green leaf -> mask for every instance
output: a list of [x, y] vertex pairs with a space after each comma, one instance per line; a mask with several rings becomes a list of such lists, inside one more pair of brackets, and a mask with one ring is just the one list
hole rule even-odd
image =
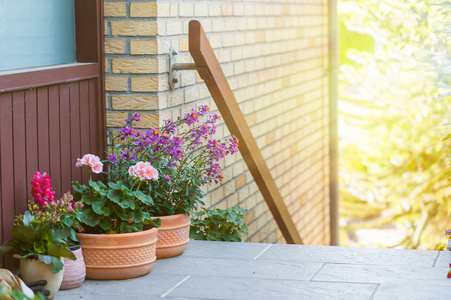
[[122, 199], [123, 194], [122, 191], [114, 189], [109, 192], [107, 197], [112, 201], [118, 204], [119, 204]]
[[54, 237], [54, 234], [52, 230], [53, 224], [52, 222], [47, 222], [42, 225], [40, 225], [39, 231], [37, 233], [36, 241], [41, 241], [43, 240], [52, 241]]
[[67, 248], [59, 244], [53, 244], [48, 247], [48, 255], [56, 257], [64, 257], [69, 259], [74, 260], [76, 259], [75, 255]]
[[152, 197], [149, 197], [151, 196], [145, 194], [140, 191], [135, 191], [134, 194], [137, 199], [143, 203], [149, 206], [152, 206], [154, 203]]
[[71, 236], [69, 236], [71, 240], [77, 242], [75, 241], [79, 241], [78, 240], [76, 236], [76, 231], [72, 228], [71, 227], [70, 235]]
[[115, 207], [114, 210], [114, 211], [119, 218], [124, 221], [128, 221], [129, 220], [131, 216], [128, 212], [124, 210], [119, 207]]
[[67, 227], [66, 227], [62, 229], [55, 228], [57, 229], [54, 229], [54, 242], [58, 243], [65, 244], [71, 232], [71, 228]]
[[87, 206], [84, 206], [80, 211], [77, 216], [77, 219], [81, 222], [91, 227], [94, 227], [98, 225], [100, 217], [93, 211], [91, 207]]
[[25, 211], [23, 218], [23, 224], [26, 226], [31, 226], [32, 221], [36, 218], [30, 213], [30, 211], [26, 210], [28, 211]]
[[82, 195], [81, 199], [83, 203], [91, 205], [94, 203], [95, 203], [99, 200], [98, 197], [97, 197], [93, 195]]
[[142, 227], [140, 231], [139, 228], [136, 227], [139, 225], [135, 224], [131, 224], [124, 222], [123, 222], [120, 227], [120, 232], [123, 233], [129, 233], [142, 231]]
[[134, 191], [131, 190], [127, 188], [126, 190], [125, 188], [125, 194], [130, 197], [133, 197], [134, 195]]
[[97, 202], [92, 205], [92, 207], [93, 211], [97, 214], [105, 216], [109, 216], [111, 212], [111, 210], [108, 206], [107, 208], [104, 203], [100, 202]]
[[120, 185], [117, 185], [119, 184], [113, 182], [109, 182], [108, 184], [110, 188], [117, 190], [120, 190], [121, 189]]
[[141, 222], [141, 221], [143, 218], [143, 210], [142, 212], [141, 208], [137, 207], [133, 212], [133, 218], [135, 222]]
[[31, 252], [38, 254], [47, 254], [47, 249], [49, 240], [47, 240], [47, 243], [45, 240], [41, 240], [33, 243]]
[[36, 230], [33, 229], [33, 228], [22, 225], [14, 225], [11, 230], [11, 234], [14, 238], [15, 239], [19, 241], [28, 243], [32, 243], [36, 240], [37, 234]]
[[52, 259], [52, 273], [55, 274], [59, 272], [63, 269], [64, 265], [58, 258], [54, 257]]
[[90, 179], [89, 184], [96, 192], [98, 192], [102, 190], [102, 189], [100, 185], [99, 186], [98, 182], [95, 182], [91, 180]]
[[80, 184], [76, 181], [71, 184], [73, 184], [72, 187], [74, 191], [80, 193], [80, 194], [84, 194], [85, 192], [89, 190], [89, 189], [86, 185], [82, 185]]
[[146, 219], [142, 222], [145, 224], [151, 225], [151, 227], [154, 227], [159, 228], [161, 225], [161, 220], [162, 219], [158, 218], [153, 220], [151, 219], [147, 219], [146, 221]]
[[71, 227], [73, 224], [75, 220], [72, 218], [66, 218], [62, 220], [62, 223], [65, 224], [63, 225], [67, 227]]
[[100, 188], [104, 189], [108, 188], [107, 187], [103, 182], [99, 181], [98, 180], [97, 184]]
[[118, 203], [121, 208], [126, 209], [130, 208], [130, 209], [134, 210], [135, 209], [135, 205], [134, 201], [130, 198], [129, 197], [125, 197]]
[[112, 224], [111, 219], [107, 218], [102, 218], [99, 223], [99, 225], [103, 230], [107, 231], [112, 228]]
[[38, 255], [38, 259], [44, 263], [47, 264], [51, 264], [53, 259], [53, 257], [49, 255]]

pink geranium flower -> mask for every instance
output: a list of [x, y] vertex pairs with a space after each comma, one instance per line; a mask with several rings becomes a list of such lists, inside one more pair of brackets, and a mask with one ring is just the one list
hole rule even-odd
[[79, 157], [77, 160], [76, 167], [81, 167], [85, 166], [91, 169], [94, 173], [98, 174], [102, 172], [103, 168], [103, 163], [101, 162], [99, 157], [92, 154], [86, 154], [80, 159]]
[[137, 177], [142, 180], [152, 180], [156, 181], [158, 178], [159, 173], [158, 172], [149, 162], [144, 162], [140, 161], [134, 165], [129, 168], [129, 176], [133, 178]]

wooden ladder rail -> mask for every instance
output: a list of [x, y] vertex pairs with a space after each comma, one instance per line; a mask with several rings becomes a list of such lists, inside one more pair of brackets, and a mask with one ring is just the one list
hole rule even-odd
[[199, 21], [193, 20], [189, 22], [189, 50], [194, 60], [196, 69], [208, 88], [230, 132], [238, 138], [240, 142], [239, 150], [264, 198], [287, 243], [292, 244], [303, 244], [301, 237], [284, 202], [280, 193], [243, 115], [232, 91], [203, 29]]

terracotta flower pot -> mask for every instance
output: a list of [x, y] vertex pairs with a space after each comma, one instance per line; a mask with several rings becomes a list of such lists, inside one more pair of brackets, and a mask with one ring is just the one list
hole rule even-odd
[[153, 217], [153, 219], [160, 218], [161, 220], [161, 225], [158, 230], [158, 239], [156, 249], [156, 255], [158, 259], [165, 258], [173, 257], [182, 254], [186, 248], [189, 241], [189, 234], [191, 221], [190, 220], [190, 216], [185, 214], [176, 214], [178, 215], [169, 216]]
[[149, 273], [153, 266], [156, 259], [155, 253], [157, 238], [157, 227], [140, 232], [117, 234], [93, 234], [77, 233], [77, 238], [82, 244], [83, 255], [86, 267], [86, 278], [91, 279], [106, 280], [135, 278]]
[[61, 290], [77, 288], [77, 287], [81, 286], [86, 276], [86, 269], [81, 248], [81, 244], [79, 242], [74, 246], [70, 246], [69, 248], [74, 254], [77, 260], [71, 260], [64, 257], [64, 274], [62, 283], [60, 288]]
[[51, 294], [47, 297], [50, 299], [54, 298], [61, 285], [63, 278], [64, 268], [59, 272], [55, 274], [52, 274], [52, 264], [46, 264], [37, 259], [20, 259], [20, 265], [21, 277], [24, 282], [28, 283], [40, 280], [46, 280], [48, 284], [44, 286], [44, 289], [49, 290]]

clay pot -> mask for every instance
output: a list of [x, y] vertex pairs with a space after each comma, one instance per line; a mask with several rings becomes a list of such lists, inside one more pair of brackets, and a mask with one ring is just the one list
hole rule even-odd
[[155, 217], [152, 219], [161, 218], [161, 225], [158, 230], [158, 239], [156, 247], [156, 255], [158, 259], [172, 257], [177, 256], [183, 253], [186, 248], [189, 241], [189, 234], [191, 221], [190, 220], [190, 216], [185, 214], [176, 214], [178, 215]]
[[77, 239], [81, 242], [86, 269], [86, 278], [102, 280], [125, 279], [138, 277], [149, 273], [153, 266], [156, 259], [155, 253], [157, 238], [157, 227], [140, 232], [117, 234], [93, 234], [77, 233]]
[[84, 261], [81, 247], [81, 243], [75, 241], [76, 245], [67, 247], [75, 254], [76, 260], [71, 260], [64, 257], [64, 274], [62, 283], [60, 289], [63, 290], [76, 288], [82, 285], [83, 281], [85, 280], [86, 274], [86, 269]]
[[[47, 297], [50, 299], [54, 298], [61, 285], [63, 278], [64, 268], [59, 272], [55, 274], [52, 274], [52, 264], [46, 264], [37, 259], [20, 259], [20, 265], [21, 277], [24, 282], [28, 283], [40, 280], [46, 280], [48, 284], [44, 286], [44, 289], [49, 290], [51, 294]], [[63, 262], [62, 258], [59, 259]]]

